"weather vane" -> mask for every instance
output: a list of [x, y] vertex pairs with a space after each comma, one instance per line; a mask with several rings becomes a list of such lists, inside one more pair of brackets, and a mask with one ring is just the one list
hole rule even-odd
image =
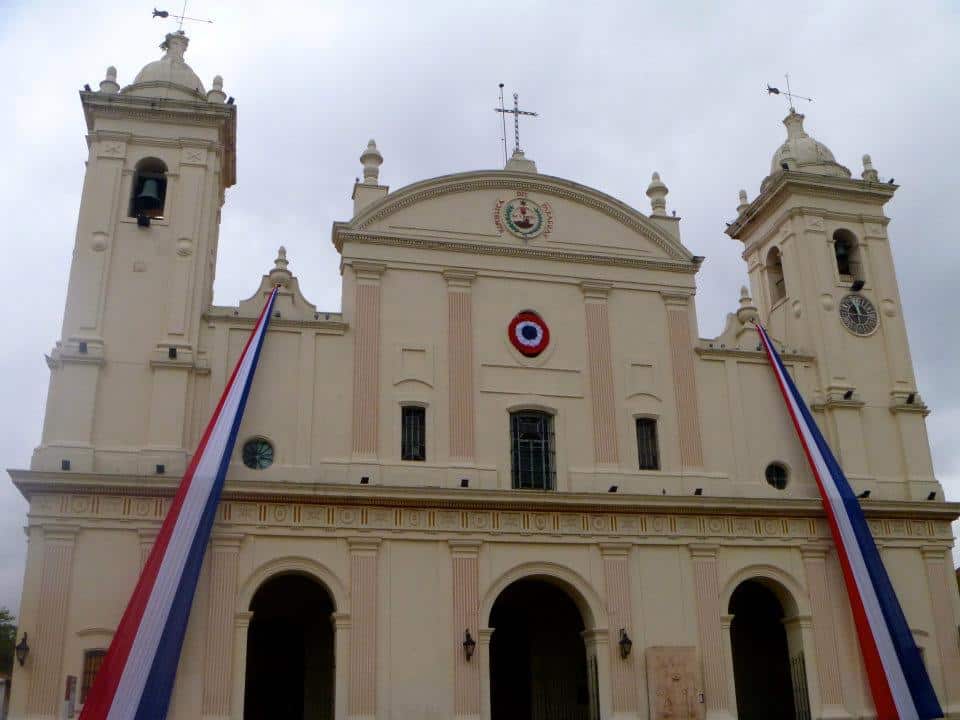
[[812, 98], [794, 94], [791, 92], [789, 74], [785, 74], [786, 84], [786, 91], [782, 91], [778, 88], [771, 86], [768, 82], [766, 89], [769, 95], [778, 95], [782, 94], [787, 97], [789, 105], [789, 109], [791, 113], [795, 112], [794, 101], [793, 103], [794, 98], [801, 99], [809, 102], [813, 102]]
[[188, 0], [184, 0], [183, 7], [180, 14], [174, 14], [164, 10], [153, 9], [152, 17], [165, 19], [171, 17], [178, 20], [178, 31], [182, 31], [184, 21], [204, 22], [203, 23], [213, 24], [214, 21], [209, 19], [202, 19], [191, 17], [185, 15]]
[[503, 93], [504, 84], [500, 82], [500, 108], [495, 108], [495, 112], [502, 113], [503, 129], [504, 162], [507, 163], [506, 115], [511, 113], [514, 117], [515, 141], [515, 152], [520, 152], [519, 135], [519, 115], [535, 117], [539, 115], [535, 112], [519, 110], [518, 93], [513, 93], [514, 105], [513, 109], [505, 109]]

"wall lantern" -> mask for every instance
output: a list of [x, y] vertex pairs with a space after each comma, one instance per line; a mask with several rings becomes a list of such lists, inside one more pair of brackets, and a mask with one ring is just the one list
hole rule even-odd
[[631, 653], [633, 643], [624, 628], [621, 628], [619, 632], [619, 640], [618, 644], [620, 649], [620, 654], [622, 659], [626, 659]]
[[469, 629], [465, 629], [464, 638], [462, 644], [466, 660], [469, 662], [475, 652], [476, 644], [469, 631]]
[[29, 654], [30, 648], [27, 641], [27, 634], [24, 632], [22, 639], [15, 647], [15, 651], [16, 657], [20, 665], [23, 666]]

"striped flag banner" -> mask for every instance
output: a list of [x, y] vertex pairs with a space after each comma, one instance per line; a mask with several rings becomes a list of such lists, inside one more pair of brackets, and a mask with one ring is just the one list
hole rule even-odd
[[827, 444], [766, 331], [758, 324], [757, 329], [819, 489], [838, 553], [878, 720], [923, 720], [944, 717], [920, 655], [857, 498]]
[[180, 484], [80, 715], [80, 720], [165, 720], [183, 641], [198, 578], [228, 466], [278, 291], [276, 287], [266, 302]]

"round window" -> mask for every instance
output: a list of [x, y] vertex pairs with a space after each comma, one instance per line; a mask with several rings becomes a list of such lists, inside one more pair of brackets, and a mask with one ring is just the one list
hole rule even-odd
[[264, 469], [268, 467], [273, 463], [274, 457], [274, 449], [271, 443], [263, 438], [253, 438], [245, 443], [242, 450], [242, 458], [245, 465], [252, 469]]
[[788, 479], [788, 472], [786, 466], [777, 462], [768, 464], [765, 473], [767, 483], [780, 491], [786, 488]]

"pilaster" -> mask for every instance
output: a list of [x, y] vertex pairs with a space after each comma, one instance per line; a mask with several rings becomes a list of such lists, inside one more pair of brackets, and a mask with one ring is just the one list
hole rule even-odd
[[386, 267], [380, 263], [353, 261], [352, 266], [356, 278], [355, 295], [353, 391], [352, 449], [354, 456], [363, 459], [374, 459], [378, 452], [379, 433], [380, 357], [380, 323], [381, 277]]
[[[628, 543], [604, 543], [599, 546], [603, 560], [604, 584], [609, 622], [609, 629], [614, 641], [609, 643], [610, 676], [612, 693], [612, 710], [614, 718], [635, 718], [640, 710], [637, 692], [637, 658], [642, 652], [632, 624], [631, 609], [633, 605], [631, 590], [629, 561], [632, 546]], [[618, 645], [621, 629], [630, 636], [637, 651], [623, 659]]]
[[941, 696], [942, 708], [950, 717], [960, 717], [960, 643], [958, 639], [960, 624], [956, 609], [957, 588], [949, 550], [941, 546], [923, 546], [922, 551], [925, 565], [933, 618], [933, 629], [939, 654], [939, 663], [942, 675], [943, 698]]
[[480, 718], [481, 704], [480, 663], [478, 658], [467, 659], [462, 644], [465, 632], [469, 632], [476, 643], [479, 632], [479, 569], [478, 558], [481, 542], [449, 540], [451, 554], [453, 587], [453, 629], [454, 703], [454, 714], [455, 718]]
[[349, 692], [347, 715], [350, 720], [371, 719], [377, 716], [377, 641], [378, 557], [380, 540], [375, 538], [355, 538], [349, 540], [351, 596], [351, 634]]
[[703, 468], [703, 457], [697, 388], [694, 363], [693, 336], [690, 314], [689, 295], [661, 293], [667, 314], [668, 337], [671, 353], [671, 362], [680, 442], [681, 460], [684, 471]]
[[29, 661], [32, 665], [29, 680], [26, 714], [30, 718], [58, 718], [61, 707], [61, 679], [73, 564], [72, 559], [79, 528], [67, 526], [46, 526], [44, 530], [43, 563], [40, 588], [39, 607], [35, 622], [37, 627], [28, 629], [33, 647]]
[[619, 466], [619, 453], [610, 328], [608, 297], [612, 284], [588, 281], [583, 281], [580, 286], [584, 297], [586, 338], [593, 418], [594, 460], [599, 465]]
[[475, 457], [475, 421], [473, 368], [474, 362], [472, 310], [472, 284], [476, 276], [475, 272], [457, 269], [448, 269], [443, 272], [447, 287], [448, 321], [448, 356], [450, 457], [455, 462], [473, 463]]
[[821, 707], [818, 718], [846, 718], [850, 716], [843, 706], [843, 689], [841, 684], [840, 663], [837, 642], [837, 630], [834, 622], [833, 607], [826, 565], [826, 558], [830, 548], [825, 545], [803, 545], [801, 549], [811, 610], [812, 632], [815, 651], [816, 667]]
[[209, 595], [207, 613], [202, 705], [203, 718], [211, 720], [226, 720], [230, 714], [231, 686], [231, 663], [234, 652], [233, 646], [237, 581], [238, 558], [243, 535], [234, 533], [215, 532], [211, 540], [208, 551], [209, 575]]
[[733, 717], [729, 705], [729, 683], [728, 679], [729, 665], [726, 661], [722, 642], [721, 621], [722, 610], [719, 602], [718, 557], [718, 546], [705, 544], [691, 544], [689, 548], [691, 553], [697, 612], [699, 648], [703, 671], [706, 714], [707, 720], [729, 720]]

